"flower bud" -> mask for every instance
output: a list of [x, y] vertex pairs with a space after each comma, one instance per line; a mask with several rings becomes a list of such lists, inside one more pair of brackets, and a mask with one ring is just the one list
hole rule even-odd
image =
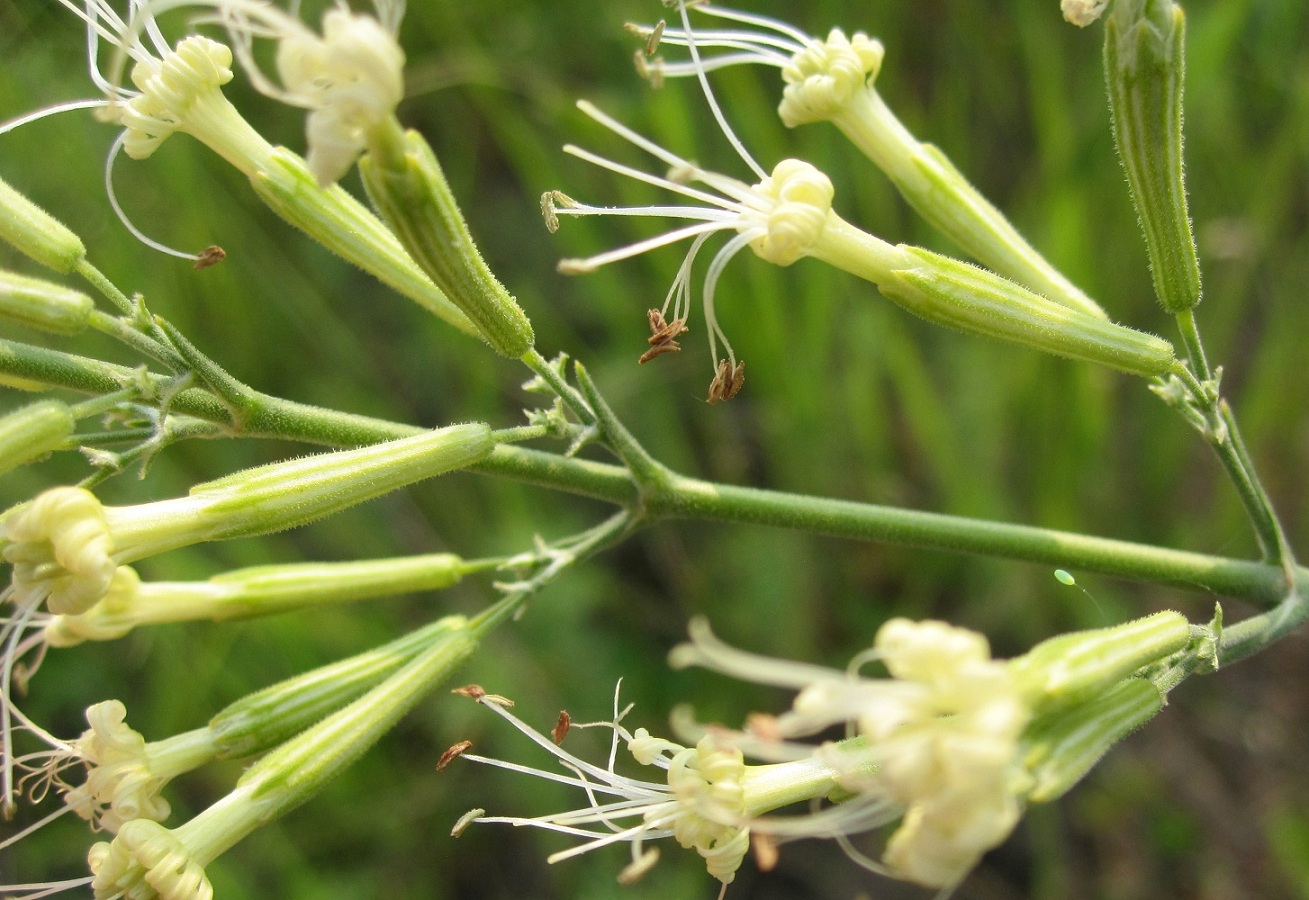
[[86, 255], [85, 247], [79, 238], [63, 224], [0, 179], [0, 239], [13, 246], [25, 255], [44, 266], [63, 273], [71, 272]]
[[382, 223], [356, 199], [336, 184], [322, 189], [305, 161], [285, 148], [277, 148], [266, 165], [250, 177], [255, 191], [271, 210], [337, 255], [374, 276], [390, 287], [466, 333], [477, 334], [476, 329], [419, 268]]
[[1185, 617], [1174, 611], [1164, 611], [1109, 628], [1076, 632], [1049, 639], [1035, 646], [1024, 656], [1013, 659], [1009, 664], [1025, 691], [1039, 708], [1046, 708], [1071, 705], [1095, 696], [1148, 664], [1160, 660], [1185, 647], [1191, 639], [1191, 626]]
[[40, 401], [17, 410], [0, 419], [0, 474], [37, 459], [55, 449], [72, 434], [75, 424], [71, 411], [65, 404], [57, 401]]
[[1026, 797], [1032, 802], [1044, 802], [1056, 799], [1072, 788], [1100, 759], [1111, 747], [1151, 719], [1163, 706], [1164, 698], [1156, 686], [1143, 678], [1128, 678], [1098, 697], [1039, 718], [1028, 730], [1023, 739], [1023, 763], [1033, 781]]
[[1104, 60], [1116, 145], [1126, 172], [1132, 196], [1146, 240], [1156, 295], [1166, 311], [1181, 314], [1198, 304], [1201, 290], [1199, 264], [1188, 211], [1183, 171], [1184, 13], [1172, 0], [1119, 0], [1106, 22]]
[[271, 533], [302, 525], [410, 484], [470, 465], [487, 456], [495, 446], [488, 425], [470, 422], [353, 450], [319, 454], [246, 470], [192, 487], [189, 497], [174, 502], [196, 508], [198, 530], [209, 540]]
[[238, 759], [268, 750], [289, 739], [352, 701], [388, 677], [431, 645], [447, 636], [467, 630], [467, 621], [461, 616], [448, 616], [376, 648], [292, 677], [235, 701], [210, 720], [209, 728], [221, 758]]
[[877, 282], [880, 291], [903, 307], [929, 321], [1070, 358], [1098, 363], [1124, 372], [1150, 377], [1166, 374], [1175, 359], [1172, 345], [1163, 339], [1057, 304], [987, 270], [921, 249], [902, 247], [913, 267], [893, 271], [890, 278]]
[[120, 638], [136, 627], [160, 623], [204, 620], [227, 621], [410, 592], [441, 589], [459, 582], [465, 570], [462, 558], [451, 554], [430, 554], [417, 556], [336, 563], [310, 563], [260, 566], [231, 571], [200, 582], [140, 582], [130, 567], [120, 566], [105, 596], [92, 608], [78, 615], [54, 616], [42, 632], [48, 646], [69, 647], [87, 640], [111, 640]]
[[51, 282], [0, 271], [0, 317], [16, 324], [62, 335], [73, 335], [85, 329], [94, 303], [87, 295]]
[[3, 558], [12, 564], [14, 600], [21, 605], [45, 601], [50, 613], [72, 615], [84, 613], [106, 596], [119, 565], [199, 542], [265, 534], [303, 525], [404, 486], [478, 462], [495, 447], [487, 425], [470, 422], [354, 450], [320, 454], [252, 469], [194, 487], [189, 496], [131, 506], [103, 506], [88, 490], [65, 487], [48, 490], [29, 503], [9, 511], [0, 522]]
[[[534, 336], [530, 322], [516, 301], [493, 275], [478, 251], [437, 159], [424, 139], [412, 130], [403, 136], [403, 146], [382, 148], [397, 151], [394, 161], [371, 152], [360, 160], [359, 168], [371, 201], [413, 258], [451, 300], [477, 327], [479, 332], [498, 354], [517, 359], [533, 347]], [[395, 144], [401, 143], [397, 132]]]

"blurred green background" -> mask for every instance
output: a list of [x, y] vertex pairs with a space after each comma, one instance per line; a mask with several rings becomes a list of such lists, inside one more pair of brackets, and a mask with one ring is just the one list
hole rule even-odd
[[[654, 234], [655, 222], [568, 220], [554, 237], [539, 222], [537, 196], [555, 187], [594, 204], [653, 202], [658, 194], [561, 154], [569, 140], [629, 162], [646, 162], [572, 108], [581, 96], [700, 164], [748, 178], [712, 124], [692, 83], [653, 92], [633, 74], [625, 19], [649, 21], [665, 11], [653, 0], [493, 3], [422, 0], [404, 20], [410, 94], [399, 115], [434, 144], [489, 262], [531, 315], [543, 353], [564, 350], [584, 360], [616, 409], [656, 457], [689, 474], [737, 483], [1055, 527], [1234, 556], [1254, 553], [1236, 498], [1200, 440], [1133, 379], [928, 327], [881, 299], [871, 287], [806, 260], [782, 271], [742, 254], [719, 286], [720, 317], [749, 373], [741, 396], [713, 409], [702, 401], [711, 374], [698, 309], [680, 354], [637, 368], [647, 333], [644, 310], [661, 302], [682, 254], [671, 248], [576, 279], [556, 275], [553, 262]], [[892, 615], [942, 618], [985, 631], [1003, 656], [1063, 629], [1103, 625], [1169, 606], [1206, 621], [1217, 598], [1081, 575], [1078, 589], [1060, 586], [1047, 568], [751, 528], [686, 522], [654, 527], [561, 580], [491, 639], [460, 677], [516, 699], [520, 715], [546, 730], [565, 706], [577, 721], [607, 717], [617, 679], [636, 708], [628, 723], [660, 730], [673, 704], [693, 701], [701, 717], [737, 723], [748, 709], [780, 710], [784, 696], [663, 665], [691, 614], [706, 614], [722, 638], [756, 652], [841, 665]], [[229, 260], [203, 273], [135, 243], [111, 214], [100, 180], [113, 129], [75, 112], [0, 137], [0, 174], [80, 232], [96, 264], [249, 384], [287, 398], [430, 426], [479, 418], [499, 427], [520, 423], [525, 373], [339, 262], [267, 213], [242, 178], [189, 138], [175, 136], [148, 162], [120, 161], [114, 182], [134, 221], [156, 238], [191, 250], [221, 243]], [[956, 898], [1309, 897], [1309, 659], [1300, 634], [1255, 659], [1177, 690], [1169, 707], [1060, 804], [1039, 809], [957, 891]], [[888, 53], [877, 87], [918, 137], [939, 144], [1054, 262], [1124, 323], [1172, 337], [1171, 323], [1153, 302], [1144, 250], [1110, 138], [1099, 59], [1101, 31], [1064, 25], [1054, 0], [920, 0], [756, 2], [747, 6], [820, 34], [835, 24], [881, 37]], [[1291, 2], [1212, 0], [1188, 4], [1187, 175], [1206, 282], [1200, 321], [1257, 461], [1297, 548], [1307, 554], [1309, 194], [1309, 6]], [[546, 764], [522, 738], [470, 702], [437, 693], [325, 794], [237, 846], [208, 869], [219, 898], [710, 898], [717, 890], [697, 857], [665, 845], [661, 864], [633, 889], [614, 884], [627, 853], [614, 848], [549, 868], [543, 859], [569, 839], [486, 825], [451, 840], [449, 826], [469, 807], [525, 816], [582, 804], [565, 790], [469, 763], [436, 774], [436, 757], [461, 738], [498, 757]], [[80, 734], [87, 704], [119, 697], [147, 739], [194, 728], [242, 693], [378, 643], [447, 611], [476, 611], [493, 596], [486, 580], [471, 580], [454, 591], [252, 623], [161, 627], [118, 642], [52, 653], [23, 707], [56, 735]], [[349, 559], [448, 549], [469, 556], [511, 553], [595, 523], [608, 511], [596, 504], [474, 475], [453, 475], [289, 534], [180, 551], [139, 565], [147, 578], [201, 578], [236, 566], [281, 561]], [[764, 166], [794, 154], [832, 174], [840, 213], [883, 237], [953, 251], [909, 211], [882, 177], [825, 125], [786, 131], [773, 113], [781, 88], [773, 69], [727, 71], [713, 81], [732, 123]], [[80, 24], [50, 0], [0, 0], [0, 118], [89, 94]], [[889, 882], [850, 865], [830, 841], [785, 846], [778, 869], [764, 876], [745, 865], [729, 898], [920, 898], [933, 892]], [[124, 475], [100, 491], [111, 502], [175, 496], [195, 481], [305, 451], [301, 446], [226, 441], [174, 447], [140, 480]], [[0, 856], [0, 882], [84, 875], [85, 826], [64, 820]], [[255, 94], [240, 75], [226, 92], [269, 139], [302, 150], [302, 116]], [[169, 794], [178, 823], [226, 793], [241, 766], [226, 763], [181, 780]], [[5, 505], [86, 474], [81, 458], [70, 453], [5, 477]], [[118, 346], [87, 337], [57, 347], [135, 364]], [[0, 247], [0, 264], [31, 273], [34, 267]]]

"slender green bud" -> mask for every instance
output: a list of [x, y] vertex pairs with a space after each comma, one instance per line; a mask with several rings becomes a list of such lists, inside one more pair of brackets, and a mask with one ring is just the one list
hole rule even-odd
[[1173, 315], [1185, 312], [1199, 303], [1201, 292], [1199, 264], [1188, 211], [1183, 169], [1184, 13], [1172, 0], [1118, 0], [1106, 22], [1104, 62], [1116, 144], [1127, 175], [1131, 193], [1146, 240], [1156, 294], [1164, 308]]
[[937, 147], [918, 141], [886, 105], [874, 87], [885, 54], [881, 43], [860, 32], [848, 38], [840, 29], [833, 29], [824, 41], [813, 37], [781, 69], [786, 86], [779, 113], [788, 127], [815, 121], [831, 121], [889, 177], [904, 198], [921, 216], [985, 266], [1062, 305], [1105, 319], [1103, 310], [1040, 255]]
[[456, 305], [469, 317], [496, 353], [518, 359], [533, 346], [533, 329], [523, 310], [492, 273], [478, 251], [438, 162], [424, 138], [412, 131], [404, 134], [401, 149], [399, 133], [393, 136], [395, 147], [382, 146], [360, 159], [359, 167], [367, 192], [384, 220], [389, 224], [411, 256]]
[[1147, 665], [1162, 659], [1187, 646], [1191, 638], [1191, 625], [1185, 617], [1174, 611], [1164, 611], [1109, 628], [1081, 631], [1055, 637], [1038, 644], [1026, 654], [1010, 661], [1009, 665], [1037, 709], [1071, 705], [1093, 697]]
[[209, 721], [209, 726], [220, 757], [237, 759], [263, 752], [285, 741], [341, 708], [381, 682], [445, 635], [467, 628], [463, 617], [453, 616], [444, 618], [380, 647], [293, 677], [235, 701]]
[[69, 408], [63, 403], [56, 401], [42, 401], [29, 405], [0, 418], [0, 475], [41, 457], [55, 449], [73, 433], [75, 421]]
[[79, 237], [0, 178], [0, 239], [42, 265], [63, 273], [71, 272], [86, 255], [85, 248]]
[[270, 533], [302, 525], [410, 484], [470, 465], [488, 456], [495, 447], [488, 426], [479, 422], [441, 428], [408, 438], [385, 442], [354, 450], [320, 454], [241, 471], [227, 477], [194, 486], [185, 500], [202, 509], [201, 518], [209, 520], [209, 540]]
[[55, 616], [42, 631], [46, 644], [53, 647], [68, 647], [90, 640], [116, 640], [139, 626], [172, 622], [206, 620], [224, 621], [269, 615], [384, 596], [449, 587], [462, 579], [466, 563], [454, 554], [428, 554], [419, 556], [336, 563], [308, 563], [254, 567], [231, 571], [201, 582], [140, 582], [130, 567], [120, 566], [106, 595], [83, 614]]
[[233, 791], [189, 821], [171, 831], [145, 819], [126, 823], [113, 841], [95, 844], [89, 854], [96, 900], [118, 897], [158, 897], [169, 900], [208, 900], [213, 894], [203, 868], [246, 836], [314, 796], [393, 727], [402, 715], [468, 658], [477, 647], [471, 628], [452, 626], [433, 640], [428, 647], [367, 693], [269, 752], [246, 771]]
[[1110, 748], [1151, 719], [1164, 705], [1164, 697], [1156, 686], [1144, 679], [1129, 678], [1092, 700], [1041, 717], [1029, 727], [1022, 740], [1022, 757], [1024, 766], [1033, 780], [1026, 798], [1032, 802], [1044, 802], [1056, 799], [1072, 788], [1103, 756]]
[[94, 304], [89, 296], [61, 285], [0, 270], [0, 317], [16, 324], [62, 335], [74, 335], [85, 329]]
[[322, 189], [305, 161], [290, 151], [280, 147], [273, 151], [268, 162], [251, 175], [251, 184], [264, 203], [290, 224], [306, 233], [334, 253], [372, 275], [390, 287], [466, 333], [477, 334], [477, 330], [418, 267], [391, 233], [365, 206], [336, 184]]
[[131, 506], [104, 506], [87, 490], [68, 487], [53, 488], [0, 517], [0, 555], [13, 566], [12, 601], [21, 606], [44, 602], [51, 613], [70, 616], [84, 613], [105, 597], [121, 564], [200, 542], [266, 534], [302, 525], [412, 483], [469, 465], [488, 456], [495, 445], [487, 425], [471, 422], [354, 450], [322, 454], [252, 469], [194, 487], [189, 496]]
[[902, 247], [913, 267], [893, 271], [889, 278], [876, 282], [882, 293], [906, 309], [934, 323], [1038, 349], [1056, 355], [1098, 363], [1128, 373], [1150, 377], [1166, 374], [1175, 358], [1172, 345], [1165, 340], [1056, 303], [987, 270], [922, 249]]

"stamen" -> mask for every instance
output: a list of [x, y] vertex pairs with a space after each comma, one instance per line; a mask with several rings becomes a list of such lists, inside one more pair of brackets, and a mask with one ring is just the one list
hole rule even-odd
[[88, 99], [67, 102], [36, 110], [13, 119], [0, 125], [0, 135], [6, 134], [32, 122], [61, 113], [84, 109], [102, 108], [109, 105], [109, 101], [104, 99]]
[[685, 0], [678, 0], [678, 7], [687, 39], [687, 46], [694, 64], [698, 67], [697, 76], [708, 104], [721, 130], [740, 157], [761, 181], [768, 175], [748, 152], [728, 123], [711, 89], [700, 60], [700, 55], [692, 35]]
[[104, 182], [106, 193], [112, 208], [119, 220], [138, 241], [153, 249], [168, 255], [193, 261], [200, 261], [200, 255], [175, 249], [149, 237], [132, 222], [119, 201], [113, 182], [113, 166], [129, 136], [129, 132], [125, 130], [115, 140], [107, 157], [104, 174]]

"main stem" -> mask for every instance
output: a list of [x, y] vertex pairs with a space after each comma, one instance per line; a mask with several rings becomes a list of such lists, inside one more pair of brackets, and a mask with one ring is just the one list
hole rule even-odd
[[[640, 508], [639, 523], [686, 518], [765, 525], [859, 540], [874, 541], [1020, 560], [1155, 583], [1244, 600], [1272, 609], [1287, 596], [1288, 573], [1302, 594], [1309, 595], [1309, 570], [1208, 555], [1043, 528], [713, 483], [671, 473], [640, 490], [626, 468], [502, 443], [472, 470], [609, 502], [630, 509]], [[334, 446], [359, 446], [416, 434], [417, 427], [314, 407], [261, 394], [245, 423], [245, 434]], [[123, 389], [138, 377], [133, 369], [8, 341], [0, 341], [0, 371], [92, 394], [104, 394]], [[206, 391], [191, 388], [174, 396], [170, 410], [227, 425], [229, 411]], [[150, 376], [165, 385], [168, 378]]]

